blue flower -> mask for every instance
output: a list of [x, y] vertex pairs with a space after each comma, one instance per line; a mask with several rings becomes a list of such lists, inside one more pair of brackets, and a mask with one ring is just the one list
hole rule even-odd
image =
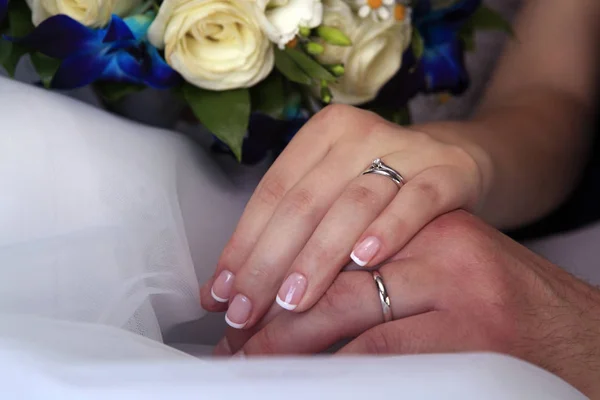
[[424, 52], [419, 67], [423, 76], [424, 92], [439, 92], [446, 91], [455, 94], [459, 94], [465, 91], [469, 84], [469, 76], [464, 64], [464, 48], [458, 33], [468, 20], [481, 5], [482, 0], [457, 0], [447, 6], [436, 9], [432, 8], [431, 0], [421, 0], [416, 3], [413, 13], [414, 26], [423, 38], [424, 44]]
[[143, 85], [159, 89], [171, 87], [180, 82], [180, 76], [169, 67], [158, 51], [146, 41], [146, 31], [152, 20], [150, 15], [138, 16], [123, 20], [117, 16], [113, 16], [108, 27], [104, 29], [91, 29], [65, 15], [57, 15], [44, 21], [30, 34], [23, 38], [11, 38], [11, 39], [45, 55], [62, 61], [51, 83], [51, 87], [58, 89], [71, 89], [87, 85], [98, 80], [103, 80]]
[[8, 0], [0, 0], [0, 24], [1, 24], [6, 14], [8, 7]]

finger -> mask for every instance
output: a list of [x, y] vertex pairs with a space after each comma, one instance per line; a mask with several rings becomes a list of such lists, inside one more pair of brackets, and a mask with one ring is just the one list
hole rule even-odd
[[222, 308], [218, 305], [231, 296], [231, 285], [221, 285], [229, 275], [233, 275], [233, 279], [250, 254], [281, 201], [298, 182], [322, 160], [342, 134], [350, 135], [354, 132], [367, 131], [378, 119], [374, 115], [342, 106], [329, 107], [311, 119], [299, 132], [264, 176], [250, 200], [242, 216], [234, 233], [222, 253], [212, 280], [204, 285], [206, 289], [202, 291], [201, 304], [209, 310]]
[[467, 207], [472, 196], [472, 190], [476, 185], [468, 180], [464, 173], [456, 167], [450, 166], [440, 166], [427, 169], [408, 181], [387, 207], [364, 232], [354, 247], [351, 257], [361, 266], [375, 266], [387, 260], [403, 248], [421, 229], [438, 216], [453, 210]]
[[[200, 299], [202, 307], [209, 311], [214, 312], [222, 312], [226, 311], [227, 307], [227, 303], [222, 301], [223, 299], [219, 297], [214, 291], [213, 287], [216, 277], [211, 277], [208, 281], [203, 284], [200, 289]], [[228, 274], [220, 274], [220, 278], [223, 280], [228, 280]], [[222, 287], [218, 289], [218, 293], [226, 293], [226, 288]]]
[[[338, 147], [320, 164], [312, 171], [283, 199], [244, 265], [237, 273], [232, 293], [233, 299], [229, 306], [227, 320], [232, 327], [247, 328], [259, 321], [275, 299], [278, 290], [290, 267], [326, 213], [348, 184], [365, 167], [354, 159], [347, 159], [347, 153]], [[354, 153], [368, 154], [369, 149], [355, 149]]]
[[435, 311], [379, 325], [365, 332], [341, 349], [337, 354], [341, 355], [362, 354], [411, 354], [459, 352], [481, 350], [489, 350], [485, 341], [480, 340], [476, 331], [472, 329], [472, 323], [465, 318], [461, 318], [447, 310], [442, 311]]
[[[284, 308], [301, 312], [313, 306], [329, 286], [337, 274], [348, 262], [350, 257], [356, 263], [362, 266], [367, 265], [357, 256], [364, 257], [365, 253], [375, 255], [381, 246], [376, 236], [364, 236], [365, 230], [374, 222], [392, 199], [401, 195], [398, 191], [397, 185], [387, 177], [372, 174], [357, 177], [348, 186], [326, 215], [295, 261], [278, 293], [277, 301]], [[429, 166], [435, 149], [441, 147], [429, 145], [421, 152], [398, 152], [384, 157], [386, 161], [403, 162], [402, 175], [410, 181]], [[361, 251], [353, 252], [353, 247]], [[420, 143], [420, 139], [415, 140]]]
[[251, 328], [242, 330], [229, 327], [227, 328], [224, 336], [215, 348], [214, 355], [221, 356], [230, 356], [237, 353], [252, 336], [270, 323], [281, 314], [287, 312], [282, 309], [277, 304], [273, 304], [272, 306], [262, 319], [255, 325]]
[[[371, 273], [366, 271], [342, 272], [314, 307], [303, 313], [282, 313], [253, 336], [243, 347], [243, 351], [246, 355], [265, 354], [300, 354], [320, 352], [327, 349], [342, 339], [355, 337], [365, 331], [383, 322], [383, 314], [378, 292]], [[442, 298], [445, 284], [441, 274], [431, 273], [432, 268], [424, 268], [410, 260], [404, 260], [385, 266], [380, 270], [390, 298], [393, 317], [396, 319], [436, 310], [438, 299]]]
[[289, 271], [284, 272], [287, 276], [278, 291], [277, 302], [284, 309], [302, 312], [312, 307], [328, 288], [339, 273], [349, 261], [349, 255], [356, 240], [389, 203], [399, 191], [395, 183], [381, 176], [361, 176], [353, 179], [334, 203], [294, 261]]
[[[226, 308], [235, 275], [249, 254], [280, 201], [295, 184], [322, 159], [329, 150], [334, 137], [330, 134], [326, 134], [316, 137], [310, 134], [311, 124], [307, 123], [304, 129], [300, 131], [272, 166], [262, 179], [248, 203], [233, 235], [226, 245], [218, 262], [218, 266], [211, 280], [205, 283], [201, 292], [201, 302], [204, 307], [213, 311]], [[307, 151], [310, 144], [311, 150]]]

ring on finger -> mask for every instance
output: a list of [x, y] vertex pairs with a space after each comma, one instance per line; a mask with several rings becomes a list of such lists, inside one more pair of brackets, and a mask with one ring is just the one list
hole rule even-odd
[[373, 160], [369, 168], [362, 173], [362, 175], [375, 174], [387, 177], [393, 181], [397, 185], [399, 189], [405, 184], [405, 180], [401, 174], [397, 171], [386, 164], [379, 158]]
[[373, 278], [377, 288], [380, 301], [382, 308], [384, 322], [390, 322], [393, 318], [391, 306], [391, 301], [385, 285], [383, 279], [382, 275], [377, 271], [372, 271]]

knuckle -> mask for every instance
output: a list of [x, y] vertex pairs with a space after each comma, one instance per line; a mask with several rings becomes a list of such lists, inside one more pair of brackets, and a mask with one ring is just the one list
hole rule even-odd
[[315, 211], [315, 198], [314, 194], [310, 191], [306, 189], [298, 189], [294, 190], [287, 195], [283, 201], [283, 211], [285, 215], [303, 215], [310, 214]]
[[317, 122], [322, 122], [328, 124], [335, 124], [345, 120], [349, 117], [348, 116], [355, 112], [354, 108], [350, 106], [341, 104], [331, 104], [322, 109], [319, 113], [318, 113], [312, 118]]
[[234, 234], [223, 250], [220, 256], [218, 263], [218, 267], [221, 269], [227, 270], [232, 272], [237, 270], [242, 262], [243, 262], [241, 256], [246, 253], [245, 250], [248, 246], [241, 240], [240, 240], [238, 235], [234, 233]]
[[468, 244], [471, 241], [486, 233], [482, 227], [483, 224], [470, 214], [462, 210], [458, 210], [442, 215], [437, 218], [423, 229], [433, 232], [437, 236], [447, 238], [458, 238]]
[[435, 207], [441, 205], [443, 202], [443, 197], [438, 186], [433, 183], [423, 180], [419, 181], [413, 182], [412, 189], [420, 199], [422, 199]]
[[314, 237], [310, 239], [305, 248], [298, 257], [296, 265], [301, 268], [304, 265], [313, 264], [316, 260], [319, 265], [325, 266], [339, 258], [340, 250], [337, 244], [323, 239], [319, 237]]
[[435, 139], [432, 139], [430, 135], [421, 131], [409, 130], [405, 130], [410, 133], [409, 134], [410, 140], [412, 144], [416, 147], [423, 147], [431, 145], [431, 142]]
[[266, 281], [272, 275], [269, 271], [273, 268], [271, 268], [270, 269], [268, 265], [264, 265], [261, 268], [253, 267], [247, 270], [247, 275], [252, 279], [260, 281]]
[[389, 122], [378, 119], [376, 119], [368, 122], [367, 126], [363, 129], [359, 131], [360, 139], [363, 146], [376, 146], [381, 144], [382, 138], [386, 140], [391, 137], [386, 134], [390, 132]]
[[445, 148], [446, 158], [456, 165], [465, 165], [469, 167], [476, 167], [476, 163], [472, 156], [463, 147], [456, 145], [446, 145]]
[[348, 187], [343, 195], [344, 199], [362, 208], [372, 209], [372, 208], [381, 202], [381, 196], [372, 189], [363, 185], [357, 184], [353, 184]]
[[475, 217], [462, 210], [458, 210], [442, 215], [423, 228], [422, 233], [437, 241], [440, 251], [444, 251], [446, 255], [447, 265], [449, 269], [463, 275], [468, 275], [473, 279], [477, 279], [481, 284], [496, 286], [503, 285], [503, 265], [506, 261], [499, 246], [498, 233]]
[[397, 211], [389, 210], [385, 215], [386, 230], [385, 235], [392, 235], [392, 237], [397, 236], [398, 232], [403, 232], [408, 230], [408, 224], [405, 216], [403, 216], [399, 213]]
[[264, 181], [261, 184], [257, 192], [257, 197], [261, 202], [270, 206], [274, 206], [278, 204], [284, 197], [287, 192], [287, 188], [280, 179], [272, 177], [266, 177]]
[[254, 297], [253, 294], [260, 295], [261, 291], [266, 287], [270, 287], [274, 286], [278, 275], [274, 272], [277, 271], [276, 264], [268, 262], [261, 262], [260, 267], [252, 266], [245, 266], [237, 275], [234, 285], [236, 291], [243, 293], [249, 297]]

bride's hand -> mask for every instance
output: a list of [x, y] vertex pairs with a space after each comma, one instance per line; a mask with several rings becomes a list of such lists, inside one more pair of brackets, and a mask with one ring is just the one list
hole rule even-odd
[[[289, 145], [266, 174], [250, 200], [235, 232], [224, 250], [213, 278], [202, 289], [202, 304], [207, 310], [222, 311], [228, 307], [227, 322], [235, 328], [250, 328], [260, 320], [276, 299], [278, 304], [286, 309], [301, 312], [311, 308], [325, 292], [338, 274], [352, 259], [361, 266], [375, 266], [397, 253], [418, 231], [437, 216], [458, 208], [473, 210], [482, 199], [484, 184], [480, 167], [471, 153], [459, 146], [442, 142], [426, 134], [389, 123], [372, 113], [350, 107], [336, 105], [327, 108], [310, 120]], [[406, 182], [401, 189], [388, 177], [372, 174], [360, 175], [377, 157], [400, 173]]]

